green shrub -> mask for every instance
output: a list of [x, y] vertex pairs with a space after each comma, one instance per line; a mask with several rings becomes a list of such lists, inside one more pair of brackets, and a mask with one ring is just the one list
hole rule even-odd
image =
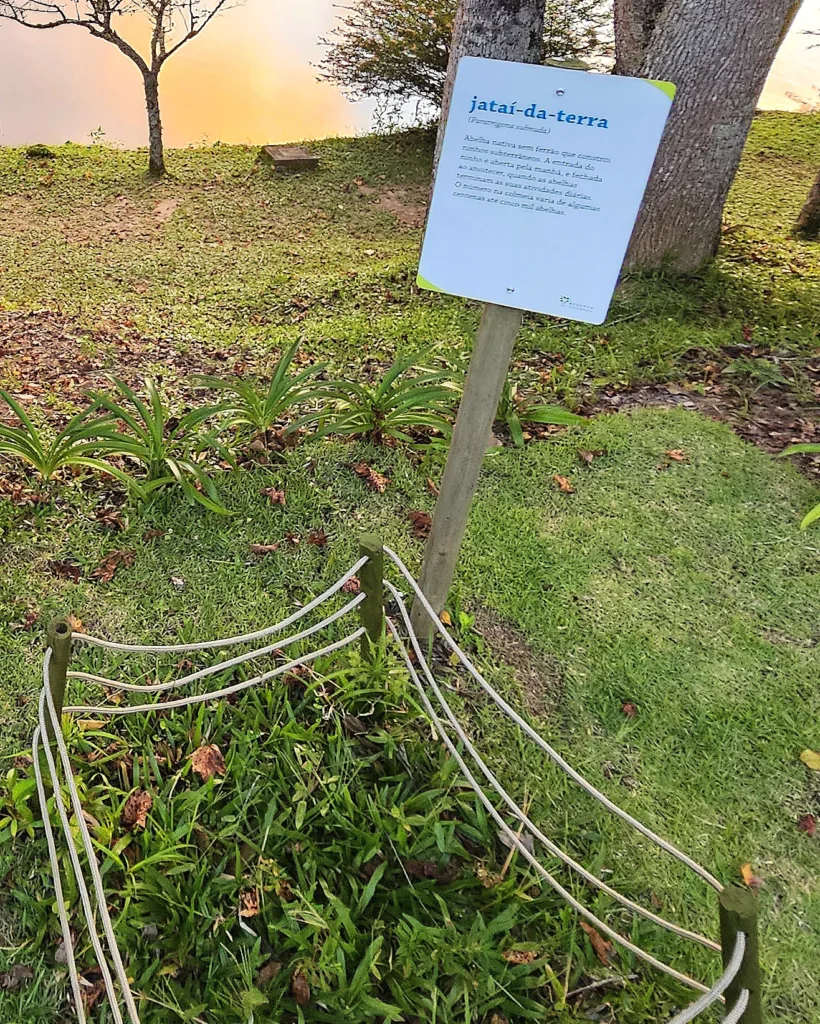
[[[782, 455], [803, 454], [820, 454], [820, 444], [816, 443], [794, 444], [783, 451]], [[814, 522], [820, 519], [820, 504], [808, 512], [801, 523], [801, 529], [805, 529]]]
[[536, 398], [522, 394], [517, 386], [508, 379], [505, 383], [497, 412], [497, 420], [503, 423], [509, 431], [515, 446], [520, 447], [524, 446], [523, 424], [559, 425], [568, 426], [582, 424], [586, 422], [584, 418], [560, 406], [540, 404]]

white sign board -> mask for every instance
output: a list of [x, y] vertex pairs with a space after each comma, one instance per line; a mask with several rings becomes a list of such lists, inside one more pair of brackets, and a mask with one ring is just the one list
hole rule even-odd
[[419, 286], [487, 302], [593, 323], [605, 320], [675, 91], [670, 83], [465, 56], [459, 63], [420, 263]]

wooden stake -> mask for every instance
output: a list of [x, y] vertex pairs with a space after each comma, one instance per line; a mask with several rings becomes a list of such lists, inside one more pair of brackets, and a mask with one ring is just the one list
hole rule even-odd
[[[455, 568], [472, 501], [477, 488], [481, 466], [490, 442], [492, 428], [523, 315], [522, 310], [487, 304], [484, 309], [472, 356], [458, 413], [421, 571], [420, 587], [438, 614], [444, 608], [454, 576]], [[418, 602], [414, 602], [412, 613], [413, 626], [419, 636], [429, 637], [433, 625]]]
[[758, 912], [756, 896], [751, 890], [735, 885], [730, 885], [720, 894], [720, 919], [722, 952], [724, 967], [728, 964], [735, 949], [737, 934], [742, 931], [746, 937], [746, 945], [742, 965], [736, 977], [728, 987], [725, 994], [727, 1012], [734, 1006], [742, 990], [749, 990], [749, 1003], [740, 1020], [740, 1024], [763, 1024], [759, 961]]
[[383, 594], [384, 560], [383, 544], [379, 536], [372, 534], [364, 534], [359, 539], [360, 557], [367, 556], [369, 560], [360, 571], [361, 588], [366, 597], [359, 607], [361, 623], [367, 631], [362, 638], [362, 650], [365, 657], [372, 661], [373, 653], [372, 646], [381, 642], [384, 626], [384, 598]]
[[[47, 628], [48, 644], [52, 652], [49, 664], [48, 680], [58, 722], [61, 720], [65, 697], [67, 673], [72, 647], [71, 636], [72, 630], [70, 622], [66, 619], [55, 619], [50, 622]], [[46, 714], [46, 740], [52, 744], [55, 739], [51, 716]]]

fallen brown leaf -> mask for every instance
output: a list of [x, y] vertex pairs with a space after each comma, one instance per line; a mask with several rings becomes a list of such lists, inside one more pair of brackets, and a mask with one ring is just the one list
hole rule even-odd
[[259, 556], [263, 556], [269, 553], [272, 553], [278, 550], [280, 545], [277, 542], [269, 544], [250, 544], [250, 552], [255, 555]]
[[84, 972], [80, 979], [80, 993], [84, 1007], [87, 1012], [91, 1010], [105, 993], [105, 985], [102, 973], [98, 968], [90, 968]]
[[28, 610], [25, 614], [23, 620], [18, 623], [12, 623], [10, 628], [13, 630], [30, 631], [38, 621], [38, 613], [33, 610]]
[[70, 580], [75, 583], [79, 582], [82, 575], [81, 567], [72, 562], [65, 560], [50, 560], [47, 564], [50, 571], [55, 575], [62, 578]]
[[671, 450], [666, 450], [665, 455], [674, 461], [681, 462], [689, 461], [686, 455], [681, 449], [673, 449]]
[[592, 463], [595, 458], [605, 456], [609, 452], [605, 449], [589, 450], [579, 449], [577, 453], [580, 460], [588, 465]]
[[558, 486], [559, 490], [565, 493], [574, 493], [575, 490], [568, 478], [559, 474], [555, 473], [552, 478], [555, 484]]
[[427, 539], [429, 535], [432, 523], [432, 518], [429, 513], [421, 511], [408, 511], [407, 516], [411, 524], [411, 530], [413, 537], [423, 540]]
[[439, 488], [433, 480], [432, 478], [428, 477], [426, 481], [427, 489], [429, 493], [438, 498], [440, 492]]
[[298, 547], [301, 542], [301, 537], [294, 532], [288, 531], [285, 536], [286, 541], [293, 547]]
[[33, 970], [29, 966], [22, 964], [17, 964], [9, 970], [0, 974], [0, 991], [12, 992], [16, 991], [33, 980], [34, 976]]
[[799, 819], [797, 825], [798, 829], [806, 834], [811, 838], [815, 837], [817, 825], [816, 818], [811, 814], [806, 814]]
[[360, 593], [361, 587], [361, 583], [358, 577], [352, 576], [342, 587], [342, 592], [356, 594]]
[[276, 978], [282, 970], [282, 963], [273, 959], [267, 962], [259, 971], [256, 977], [255, 982], [256, 986], [261, 988], [268, 984]]
[[613, 947], [612, 943], [603, 938], [594, 927], [585, 921], [581, 920], [580, 925], [588, 937], [595, 953], [598, 958], [604, 966], [609, 966], [611, 962], [611, 955], [613, 951]]
[[354, 472], [372, 489], [379, 493], [384, 493], [390, 482], [389, 478], [374, 469], [364, 462], [360, 462], [352, 467]]
[[82, 620], [72, 614], [70, 614], [65, 618], [73, 632], [81, 632], [83, 629], [83, 624]]
[[147, 816], [153, 804], [152, 796], [146, 790], [135, 790], [128, 798], [124, 806], [121, 816], [121, 825], [128, 830], [132, 830], [136, 827], [146, 828]]
[[224, 775], [226, 771], [224, 756], [216, 744], [201, 746], [189, 756], [193, 771], [200, 775], [202, 780], [206, 781], [216, 774]]
[[744, 884], [750, 888], [756, 890], [761, 888], [764, 884], [763, 879], [753, 873], [751, 866], [752, 865], [747, 863], [741, 866], [741, 874]]
[[159, 529], [149, 529], [143, 532], [142, 537], [143, 542], [150, 543], [165, 536], [166, 536], [167, 531]]
[[257, 916], [260, 910], [259, 893], [257, 888], [242, 890], [240, 897], [240, 917], [249, 918]]
[[532, 950], [506, 950], [502, 952], [503, 958], [508, 962], [514, 965], [530, 964], [539, 957], [537, 952]]
[[304, 973], [301, 969], [297, 969], [294, 973], [291, 982], [291, 992], [296, 1002], [299, 1006], [308, 1006], [311, 996], [310, 988], [306, 977]]
[[637, 712], [637, 706], [632, 702], [624, 702], [621, 709], [624, 715], [630, 718], [634, 718]]
[[419, 879], [431, 879], [441, 884], [449, 884], [456, 880], [461, 874], [461, 862], [456, 858], [452, 858], [448, 864], [442, 867], [433, 861], [408, 860], [404, 862], [404, 868], [410, 878]]
[[320, 529], [311, 530], [306, 541], [310, 544], [319, 547], [323, 547], [327, 545], [329, 540], [328, 536], [323, 529], [319, 528]]
[[285, 506], [286, 502], [286, 496], [284, 491], [273, 487], [269, 488], [265, 488], [260, 491], [261, 494], [267, 497], [271, 505]]
[[101, 582], [110, 582], [120, 567], [130, 567], [134, 562], [137, 553], [132, 549], [114, 550], [106, 555], [98, 565], [91, 573], [91, 577]]
[[452, 619], [450, 614], [445, 608], [440, 614], [439, 618], [442, 623], [446, 626], [452, 626]]

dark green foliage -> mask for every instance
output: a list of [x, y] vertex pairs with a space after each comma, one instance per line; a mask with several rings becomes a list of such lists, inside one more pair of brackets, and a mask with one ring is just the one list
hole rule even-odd
[[535, 397], [521, 392], [516, 384], [509, 377], [505, 382], [497, 413], [497, 419], [507, 427], [514, 443], [518, 447], [522, 447], [525, 442], [523, 434], [523, 425], [529, 424], [569, 426], [583, 424], [585, 419], [560, 406], [543, 404]]
[[[340, 86], [354, 97], [393, 98], [402, 99], [419, 98], [439, 106], [447, 69], [457, 0], [357, 0], [353, 6], [345, 10], [338, 28], [326, 43], [329, 51], [319, 66], [323, 77]], [[609, 53], [611, 10], [606, 0], [581, 0], [572, 5], [551, 0], [547, 4], [544, 55], [553, 58], [583, 58], [591, 62]]]

